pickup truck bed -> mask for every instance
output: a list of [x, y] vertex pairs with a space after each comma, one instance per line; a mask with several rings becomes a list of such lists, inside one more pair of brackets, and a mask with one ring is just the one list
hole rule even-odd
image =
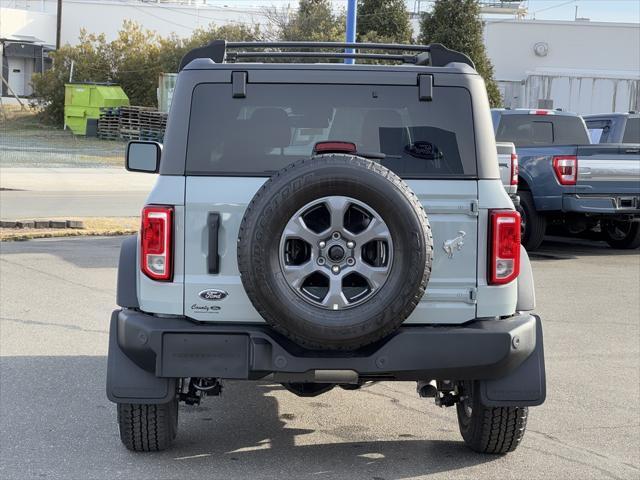
[[560, 225], [573, 234], [599, 227], [608, 242], [606, 230], [611, 226], [622, 227], [628, 231], [628, 244], [612, 241], [620, 248], [634, 248], [640, 245], [640, 232], [637, 225], [640, 220], [640, 145], [630, 144], [587, 144], [589, 138], [583, 120], [576, 115], [560, 112], [541, 110], [499, 110], [492, 112], [498, 141], [512, 140], [515, 144], [519, 162], [519, 175], [518, 188], [522, 205], [520, 210], [524, 220], [523, 242], [528, 249], [535, 249], [540, 245], [548, 224]]

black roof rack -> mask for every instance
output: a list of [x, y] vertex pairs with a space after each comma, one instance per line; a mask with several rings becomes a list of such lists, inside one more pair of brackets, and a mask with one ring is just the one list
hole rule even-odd
[[[271, 58], [299, 58], [346, 59], [344, 58], [386, 60], [418, 65], [427, 65], [441, 67], [453, 62], [465, 63], [475, 69], [475, 65], [467, 55], [447, 48], [441, 44], [417, 45], [374, 43], [309, 42], [304, 41], [294, 42], [228, 42], [224, 40], [216, 40], [203, 47], [192, 49], [181, 59], [180, 70], [193, 60], [200, 58], [208, 58], [217, 63], [233, 63], [239, 59], [258, 58], [266, 59]], [[385, 50], [401, 53], [362, 53], [361, 50]], [[338, 52], [322, 51], [316, 49], [333, 49], [337, 50], [352, 49], [353, 52], [342, 51]], [[242, 49], [242, 51], [228, 51], [237, 49]], [[287, 49], [304, 49], [291, 51]], [[253, 49], [264, 49], [259, 52]]]

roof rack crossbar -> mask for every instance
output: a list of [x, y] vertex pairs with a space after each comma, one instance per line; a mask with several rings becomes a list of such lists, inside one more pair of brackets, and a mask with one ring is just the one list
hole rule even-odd
[[347, 48], [358, 49], [381, 50], [393, 50], [423, 52], [430, 52], [431, 45], [409, 45], [401, 44], [342, 42], [322, 42], [300, 41], [277, 41], [273, 42], [226, 42], [227, 49], [234, 48], [328, 48], [343, 49]]
[[415, 55], [395, 55], [385, 54], [363, 53], [314, 52], [291, 51], [285, 52], [229, 52], [226, 59], [231, 62], [241, 58], [327, 58], [343, 59], [347, 58], [364, 59], [375, 59], [393, 61], [400, 61], [406, 63], [415, 63]]
[[[293, 42], [227, 42], [223, 40], [215, 40], [205, 46], [193, 49], [181, 59], [179, 71], [192, 61], [201, 58], [207, 58], [217, 63], [224, 63], [227, 58], [232, 62], [240, 58], [344, 58], [369, 59], [393, 61], [400, 61], [404, 63], [442, 67], [454, 62], [463, 63], [475, 68], [474, 63], [463, 53], [451, 50], [440, 44], [420, 45], [413, 45], [374, 43], [328, 42], [309, 42], [305, 41]], [[386, 50], [398, 52], [417, 52], [416, 54], [368, 53], [361, 53], [360, 50]], [[314, 49], [354, 49], [354, 52], [338, 52], [314, 51]], [[309, 49], [309, 51], [281, 51], [290, 48]], [[246, 51], [235, 51], [226, 53], [228, 49], [236, 50], [242, 48]], [[260, 52], [250, 49], [270, 49]]]

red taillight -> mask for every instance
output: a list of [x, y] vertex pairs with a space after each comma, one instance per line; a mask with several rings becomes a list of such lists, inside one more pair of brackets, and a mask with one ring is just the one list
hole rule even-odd
[[576, 156], [554, 156], [552, 160], [553, 169], [560, 185], [575, 185], [577, 181], [578, 171], [578, 160]]
[[494, 210], [490, 212], [491, 232], [491, 247], [489, 262], [489, 284], [496, 285], [505, 284], [511, 282], [519, 275], [520, 267], [520, 216], [518, 212], [507, 210]]
[[531, 110], [530, 109], [529, 114], [538, 115], [553, 115], [555, 112], [551, 110], [538, 109], [536, 110]]
[[157, 206], [151, 205], [143, 207], [140, 236], [141, 246], [141, 268], [142, 272], [153, 280], [164, 281], [170, 281], [172, 278], [172, 233], [173, 207], [165, 206]]
[[511, 176], [510, 185], [518, 185], [519, 167], [518, 158], [517, 154], [513, 153], [511, 155]]
[[315, 144], [313, 151], [315, 153], [343, 153], [356, 154], [356, 146], [353, 142], [337, 141], [322, 141]]

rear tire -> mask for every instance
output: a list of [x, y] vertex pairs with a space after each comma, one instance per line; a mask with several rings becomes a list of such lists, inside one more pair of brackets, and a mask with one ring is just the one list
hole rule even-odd
[[474, 392], [477, 388], [478, 383], [465, 382], [462, 392], [465, 399], [457, 404], [457, 413], [460, 432], [467, 446], [476, 452], [492, 454], [503, 454], [514, 451], [520, 443], [525, 433], [528, 414], [528, 407], [487, 407], [481, 404], [478, 397]]
[[171, 402], [163, 404], [131, 404], [121, 403], [117, 405], [118, 420], [121, 440], [128, 450], [139, 452], [161, 451], [165, 449], [173, 442], [177, 433], [178, 411], [178, 402], [177, 398]]
[[640, 245], [640, 222], [602, 222], [601, 229], [605, 240], [612, 248], [619, 249], [637, 249]]
[[532, 251], [538, 248], [542, 242], [546, 231], [546, 219], [544, 215], [539, 214], [536, 210], [531, 192], [527, 191], [519, 192], [520, 203], [517, 209], [521, 216], [522, 225], [521, 238], [521, 243], [528, 251]]

